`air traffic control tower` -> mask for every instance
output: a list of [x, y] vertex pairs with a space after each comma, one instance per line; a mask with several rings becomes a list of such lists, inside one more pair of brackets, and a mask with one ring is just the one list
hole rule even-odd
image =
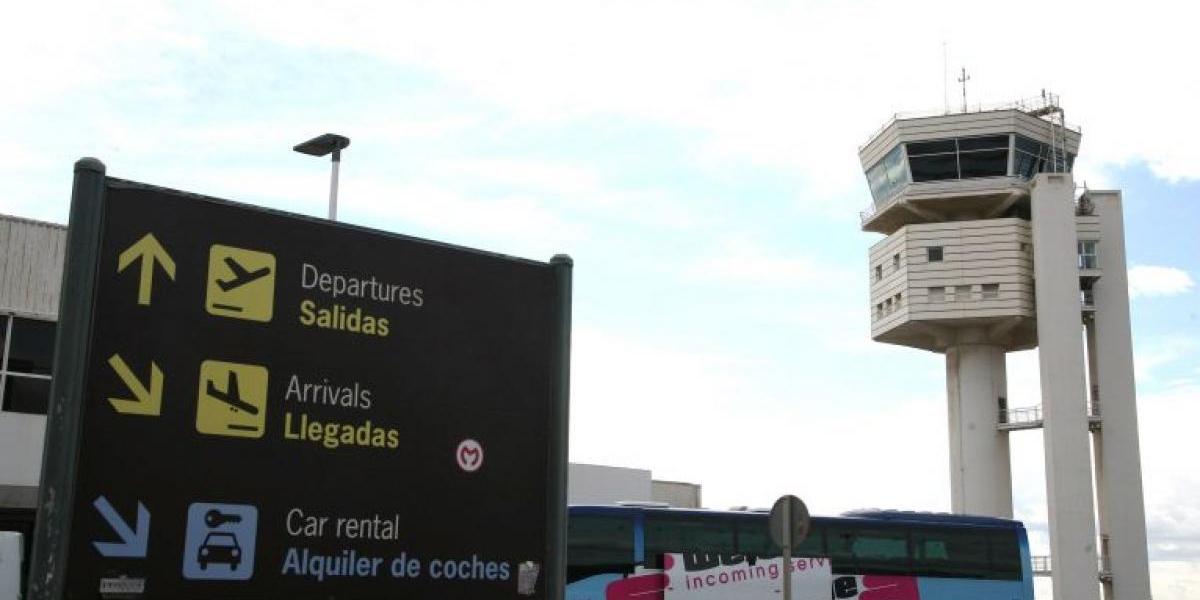
[[[1080, 142], [1080, 131], [1065, 124], [1062, 108], [1052, 96], [988, 110], [891, 119], [859, 152], [874, 202], [861, 215], [862, 229], [886, 236], [870, 248], [871, 329], [873, 340], [945, 354], [953, 512], [1012, 518], [1012, 493], [1009, 435], [1016, 431], [1041, 429], [1044, 440], [1051, 556], [1038, 567], [1052, 575], [1055, 600], [1095, 600], [1102, 588], [1105, 600], [1149, 600], [1150, 590], [1133, 369], [1121, 192], [1077, 189], [1071, 173]], [[1041, 399], [1019, 399], [1026, 408], [1012, 408], [1006, 389], [1006, 352], [1039, 348]]]

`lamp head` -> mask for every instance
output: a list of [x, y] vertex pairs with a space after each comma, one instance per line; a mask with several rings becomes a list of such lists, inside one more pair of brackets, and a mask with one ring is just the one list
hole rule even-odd
[[335, 153], [335, 159], [341, 150], [349, 146], [350, 141], [347, 137], [331, 133], [326, 133], [294, 146], [294, 151], [314, 156], [324, 156], [331, 153]]

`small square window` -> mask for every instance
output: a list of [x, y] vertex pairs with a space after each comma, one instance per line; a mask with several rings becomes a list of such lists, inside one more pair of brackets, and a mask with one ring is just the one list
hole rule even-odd
[[874, 281], [878, 282], [882, 280], [882, 265], [876, 265], [874, 268]]
[[939, 262], [943, 261], [943, 247], [937, 246], [933, 247], [927, 247], [927, 258], [929, 262]]
[[945, 302], [945, 287], [930, 287], [928, 290], [928, 300], [931, 302]]
[[999, 284], [982, 284], [982, 298], [987, 299], [993, 299], [998, 298]]
[[962, 286], [956, 286], [955, 291], [955, 300], [961, 302], [971, 300], [972, 291], [970, 285], [966, 285]]
[[890, 314], [893, 310], [893, 303], [891, 297], [884, 301], [885, 311], [886, 314]]
[[1098, 268], [1097, 255], [1097, 242], [1094, 240], [1082, 240], [1077, 242], [1077, 248], [1079, 257], [1078, 262], [1079, 269], [1094, 269]]
[[898, 270], [900, 267], [900, 254], [893, 254], [892, 261], [892, 266], [894, 270]]

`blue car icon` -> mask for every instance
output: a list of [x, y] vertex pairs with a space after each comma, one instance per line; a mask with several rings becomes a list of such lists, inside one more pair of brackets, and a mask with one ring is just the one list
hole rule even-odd
[[236, 570], [241, 561], [241, 548], [235, 535], [227, 532], [213, 532], [207, 534], [198, 551], [197, 561], [202, 570], [206, 570], [209, 564], [228, 564], [231, 570]]

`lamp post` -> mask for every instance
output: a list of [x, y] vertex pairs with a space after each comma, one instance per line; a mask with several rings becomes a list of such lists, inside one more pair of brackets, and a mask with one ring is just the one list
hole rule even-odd
[[332, 153], [332, 170], [329, 200], [328, 218], [336, 221], [337, 194], [339, 166], [341, 161], [341, 151], [350, 145], [350, 138], [332, 133], [326, 133], [294, 146], [292, 150], [305, 154], [316, 156], [323, 156]]

